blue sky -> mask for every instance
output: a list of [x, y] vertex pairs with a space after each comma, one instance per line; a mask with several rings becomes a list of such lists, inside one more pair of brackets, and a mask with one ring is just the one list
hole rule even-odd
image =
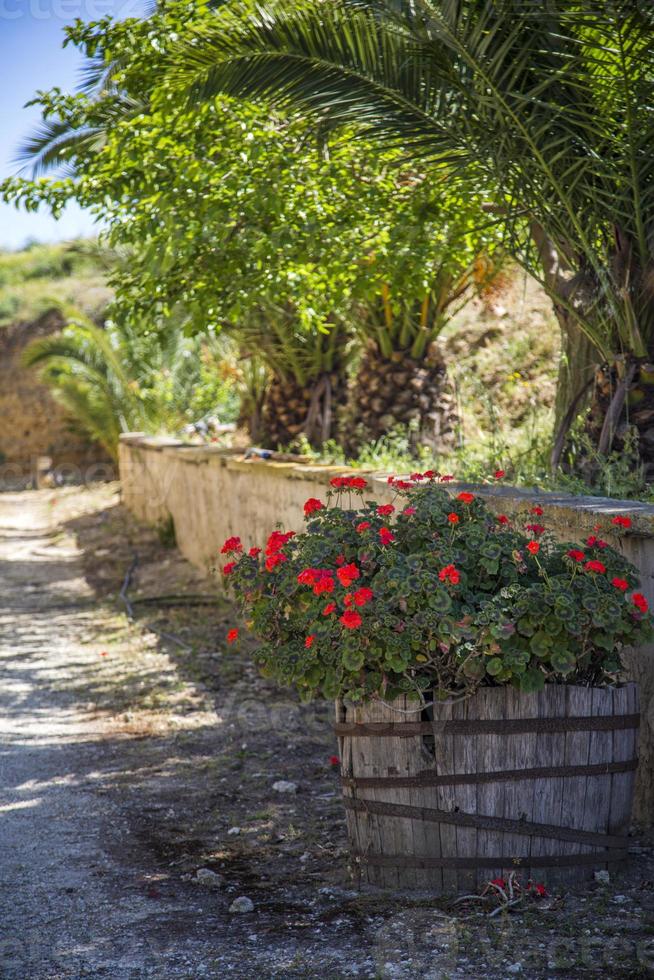
[[[108, 14], [122, 17], [138, 15], [143, 8], [143, 0], [0, 0], [0, 161], [0, 178], [15, 174], [22, 166], [15, 161], [17, 146], [39, 121], [38, 108], [22, 108], [38, 89], [47, 89], [57, 85], [66, 90], [74, 90], [77, 86], [81, 58], [72, 46], [62, 50], [63, 28], [77, 18], [91, 22]], [[55, 241], [93, 233], [92, 218], [77, 207], [70, 207], [57, 223], [46, 211], [31, 215], [0, 203], [0, 248], [18, 248], [27, 240]]]

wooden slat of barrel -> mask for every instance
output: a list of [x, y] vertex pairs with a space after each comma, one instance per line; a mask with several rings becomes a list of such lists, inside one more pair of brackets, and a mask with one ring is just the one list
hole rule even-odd
[[[499, 743], [499, 763], [497, 769], [523, 769], [534, 768], [537, 764], [540, 733], [525, 733], [520, 735], [495, 736]], [[503, 809], [499, 813], [507, 819], [522, 819], [529, 821], [533, 820], [539, 779], [519, 779], [506, 784]], [[520, 877], [524, 877], [524, 868], [531, 851], [532, 842], [530, 837], [526, 835], [505, 833], [500, 836], [499, 853], [503, 855], [522, 859], [520, 864], [504, 866], [501, 873], [505, 876], [512, 870], [517, 871]], [[507, 688], [506, 717], [510, 719], [538, 718], [540, 712], [538, 694], [522, 694], [514, 689]], [[506, 761], [502, 765], [501, 756], [502, 746], [506, 746]]]
[[[454, 739], [454, 772], [459, 773], [475, 773], [477, 769], [477, 735], [456, 735]], [[456, 827], [456, 851], [454, 856], [478, 854], [478, 832], [476, 828]], [[455, 799], [459, 810], [469, 813], [474, 813], [476, 808], [476, 785], [456, 785]], [[453, 718], [471, 720], [479, 717], [480, 705], [475, 698], [470, 698], [465, 701], [453, 705]], [[475, 888], [476, 874], [474, 869], [457, 869], [457, 888], [459, 892], [469, 892]]]
[[[494, 736], [481, 737], [477, 735], [473, 737], [476, 744], [477, 770], [481, 773], [509, 768], [509, 762], [511, 737]], [[474, 813], [496, 813], [502, 815], [505, 796], [510, 787], [503, 783], [479, 783], [475, 789], [475, 800]], [[476, 696], [479, 717], [485, 718], [504, 713], [507, 709], [508, 688], [486, 688], [480, 690]], [[479, 830], [477, 834], [478, 853], [488, 855], [501, 855], [508, 852], [502, 850], [501, 840], [504, 835], [495, 831]], [[474, 886], [501, 876], [503, 872], [500, 862], [496, 868], [480, 869]]]
[[[635, 778], [635, 771], [613, 774], [611, 784], [611, 802], [608, 827], [609, 833], [621, 835], [627, 834], [631, 821], [631, 803]], [[636, 757], [638, 732], [633, 728], [613, 731], [613, 761], [627, 761]], [[638, 712], [638, 690], [636, 684], [629, 684], [613, 690], [613, 709], [615, 714], [633, 714]]]
[[[584, 807], [583, 829], [603, 831], [607, 830], [610, 806], [611, 774], [587, 777]], [[589, 763], [612, 762], [613, 733], [609, 731], [594, 731], [590, 733], [589, 752]], [[612, 689], [589, 689], [591, 704], [590, 714], [594, 716], [613, 715], [613, 704]], [[597, 867], [601, 868], [603, 864], [599, 858]]]
[[[439, 724], [453, 719], [453, 705], [449, 704], [434, 706], [435, 771], [440, 775], [452, 775], [455, 771], [454, 748], [454, 736], [443, 732]], [[443, 822], [439, 826], [440, 846], [443, 857], [452, 857], [456, 855], [456, 828]], [[453, 810], [456, 805], [456, 788], [450, 785], [437, 787], [434, 796], [436, 808], [449, 811]], [[443, 893], [455, 894], [458, 889], [458, 877], [456, 869], [443, 867], [441, 877]]]
[[[571, 828], [578, 829], [583, 828], [584, 806], [587, 776], [564, 777], [563, 786], [560, 825]], [[590, 732], [576, 731], [568, 731], [565, 736], [564, 765], [583, 766], [589, 764]], [[590, 713], [592, 705], [589, 689], [570, 685], [566, 690], [566, 713], [567, 717], [582, 716]], [[593, 848], [586, 845], [580, 845], [570, 842], [562, 842], [560, 853], [566, 855], [592, 853]], [[566, 872], [568, 880], [575, 876], [572, 869]]]
[[[530, 818], [533, 822], [560, 825], [564, 779], [544, 777], [535, 781], [534, 801]], [[565, 733], [541, 733], [536, 736], [535, 753], [525, 765], [533, 765], [539, 767], [557, 768], [564, 764], [565, 750]], [[551, 685], [537, 695], [538, 716], [542, 718], [555, 717], [566, 717], [566, 695], [564, 686]], [[530, 838], [530, 857], [562, 854], [561, 840], [535, 836]], [[555, 869], [544, 870], [527, 868], [527, 876], [539, 881], [553, 881], [556, 876]]]
[[[438, 826], [427, 826], [425, 822], [409, 818], [400, 819], [381, 816], [386, 853], [407, 853], [406, 849], [418, 856], [429, 852], [429, 836], [436, 834], [437, 849], [434, 853], [441, 853], [438, 838]], [[414, 776], [423, 766], [422, 736], [387, 739], [389, 756], [383, 775]], [[395, 702], [400, 712], [385, 707], [385, 719], [394, 722], [419, 722], [421, 718], [421, 706], [404, 695]], [[419, 788], [381, 789], [378, 798], [389, 802], [425, 806], [423, 791]], [[408, 889], [424, 887], [424, 880], [430, 873], [408, 867], [398, 869], [398, 887]]]

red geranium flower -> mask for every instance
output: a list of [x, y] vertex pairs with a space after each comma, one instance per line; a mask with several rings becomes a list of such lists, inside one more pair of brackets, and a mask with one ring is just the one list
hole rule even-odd
[[346, 608], [351, 606], [353, 601], [353, 597], [351, 593], [347, 593], [343, 598], [343, 602]]
[[627, 580], [618, 577], [614, 577], [610, 583], [617, 589], [624, 592], [628, 589], [628, 584]]
[[223, 575], [227, 576], [231, 574], [236, 566], [236, 562], [229, 562], [222, 568]]
[[320, 510], [324, 508], [323, 503], [319, 499], [315, 498], [308, 498], [304, 505], [304, 514], [307, 515]]
[[453, 480], [454, 480], [454, 476], [449, 474], [445, 475], [442, 475], [440, 478], [441, 482], [449, 482]]
[[251, 549], [250, 547], [248, 554], [252, 557], [256, 557], [260, 554], [262, 549], [259, 547], [252, 547]]
[[632, 523], [631, 518], [627, 516], [618, 515], [611, 520], [612, 525], [620, 526], [626, 528], [631, 527]]
[[491, 880], [490, 884], [503, 889], [506, 887], [506, 882], [504, 878], [498, 877], [500, 878], [495, 878]]
[[227, 554], [233, 552], [239, 552], [243, 550], [243, 548], [240, 537], [234, 536], [227, 539], [224, 543], [221, 549], [221, 554]]
[[395, 476], [391, 475], [387, 478], [387, 482], [390, 486], [391, 485], [393, 484], [395, 480]]
[[467, 504], [471, 503], [474, 499], [474, 494], [467, 492], [462, 492], [458, 494], [457, 499], [463, 503]]
[[548, 893], [545, 887], [542, 883], [538, 883], [533, 886], [534, 890], [539, 897], [544, 897], [548, 895]]
[[239, 634], [239, 628], [233, 628], [228, 631], [227, 636], [227, 642], [231, 644], [235, 642], [238, 638]]
[[587, 539], [586, 544], [590, 547], [596, 546], [602, 549], [607, 548], [607, 543], [601, 539], [598, 539], [596, 536], [592, 535]]
[[410, 506], [403, 509], [402, 513], [407, 516], [411, 516], [415, 514], [417, 512], [415, 507]]
[[403, 490], [409, 490], [413, 489], [413, 484], [407, 481], [403, 480], [397, 480], [397, 478], [394, 482], [394, 486], [398, 489]]
[[320, 571], [317, 569], [306, 569], [298, 574], [297, 579], [298, 583], [304, 585], [312, 585], [320, 578]]
[[533, 506], [529, 512], [537, 516], [542, 516], [543, 514], [543, 508], [538, 505]]
[[535, 541], [530, 541], [526, 546], [527, 550], [534, 556], [539, 552], [540, 548], [540, 544]]
[[502, 479], [505, 475], [505, 471], [500, 469], [497, 469], [494, 474], [494, 478], [498, 480]]
[[315, 636], [316, 635], [313, 634], [306, 636], [304, 644], [305, 648], [310, 648], [313, 644], [315, 640]]
[[537, 536], [540, 536], [545, 531], [545, 527], [541, 525], [537, 524], [529, 524], [525, 526], [525, 530], [530, 531]]
[[354, 629], [359, 627], [362, 622], [362, 618], [359, 613], [353, 610], [346, 610], [339, 619], [343, 626], [349, 629]]
[[634, 593], [631, 598], [634, 605], [641, 613], [646, 613], [648, 609], [648, 603], [645, 597], [640, 593]]
[[268, 556], [277, 554], [286, 543], [293, 537], [295, 532], [292, 531], [286, 532], [273, 531], [269, 537], [265, 552]]
[[356, 530], [358, 533], [362, 533], [366, 530], [371, 526], [369, 521], [362, 521], [356, 526]]
[[424, 479], [424, 478], [423, 474], [419, 472], [415, 472], [410, 475], [410, 479], [413, 481], [420, 481]]
[[436, 471], [430, 470], [428, 470], [423, 473], [423, 477], [430, 480], [434, 479], [437, 475]]
[[364, 586], [360, 588], [354, 593], [353, 598], [355, 604], [360, 607], [365, 605], [374, 598], [374, 592], [369, 588]]
[[585, 555], [583, 551], [575, 549], [567, 551], [567, 556], [574, 560], [576, 562], [581, 562], [585, 560]]
[[460, 574], [453, 564], [449, 564], [440, 570], [439, 575], [439, 579], [442, 581], [448, 581], [454, 585], [458, 584], [460, 580]]
[[379, 531], [379, 535], [380, 541], [382, 545], [387, 545], [391, 543], [396, 539], [394, 535], [387, 527], [382, 527]]
[[508, 525], [509, 523], [509, 519], [506, 515], [502, 514], [501, 514], [497, 516], [497, 522], [503, 525]]
[[350, 586], [354, 581], [360, 577], [360, 573], [358, 567], [353, 562], [338, 569], [336, 574], [341, 584], [345, 587]]
[[335, 602], [331, 602], [326, 605], [322, 611], [322, 615], [325, 616], [331, 615], [335, 611], [337, 607]]
[[606, 572], [606, 566], [601, 562], [597, 560], [591, 560], [586, 562], [584, 568], [589, 571], [602, 574]]
[[333, 755], [329, 757], [329, 761], [330, 765], [335, 766], [341, 765], [340, 764], [340, 760], [338, 756], [334, 755]]
[[361, 477], [354, 477], [349, 479], [348, 486], [353, 489], [365, 489], [368, 485], [366, 480]]
[[381, 516], [388, 516], [393, 513], [395, 509], [394, 505], [389, 504], [378, 506], [376, 510], [377, 514]]
[[266, 559], [265, 566], [267, 571], [271, 572], [275, 567], [286, 560], [286, 555], [280, 553], [269, 555]]
[[330, 594], [334, 591], [335, 583], [331, 573], [327, 572], [313, 584], [313, 591], [315, 595], [320, 595], [326, 593]]
[[447, 518], [450, 523], [452, 524], [456, 524], [460, 521], [460, 517], [456, 513], [452, 512], [450, 513], [449, 513]]

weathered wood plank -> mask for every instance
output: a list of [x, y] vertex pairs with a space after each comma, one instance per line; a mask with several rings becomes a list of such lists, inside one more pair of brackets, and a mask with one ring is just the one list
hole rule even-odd
[[[612, 776], [610, 797], [611, 801], [608, 824], [609, 834], [626, 835], [630, 829], [632, 803], [635, 779], [635, 771], [623, 773], [617, 773]], [[638, 732], [635, 728], [613, 732], [612, 761], [627, 761], [636, 757], [638, 746]], [[629, 684], [613, 690], [613, 710], [615, 714], [632, 714], [638, 712], [638, 692], [636, 684]]]
[[[558, 778], [544, 778], [536, 781], [531, 819], [535, 822], [555, 824], [560, 825], [563, 791], [563, 780]], [[564, 765], [566, 733], [542, 733], [536, 737], [534, 765], [553, 768]], [[563, 686], [549, 684], [538, 696], [538, 712], [540, 718], [564, 717], [566, 713], [566, 692]], [[561, 853], [561, 841], [533, 836], [531, 840], [530, 856], [556, 855]], [[530, 869], [529, 876], [533, 879], [552, 884], [557, 877], [554, 870], [539, 871]]]
[[[477, 771], [477, 735], [457, 735], [454, 739], [454, 764], [456, 773], [473, 773]], [[477, 855], [478, 851], [478, 831], [473, 828], [456, 827], [457, 856]], [[460, 811], [474, 813], [476, 809], [476, 786], [459, 785], [455, 787], [455, 801]], [[476, 698], [471, 698], [453, 706], [453, 718], [472, 719], [479, 717], [480, 705]], [[477, 876], [474, 870], [457, 869], [457, 887], [460, 892], [474, 890]]]
[[[450, 775], [456, 772], [454, 756], [454, 736], [443, 733], [440, 723], [453, 719], [453, 705], [434, 705], [433, 713], [434, 717], [433, 729], [434, 733], [435, 767], [438, 775]], [[452, 825], [442, 824], [439, 826], [441, 854], [445, 858], [452, 858], [457, 856], [456, 830]], [[436, 807], [451, 812], [456, 807], [456, 795], [454, 786], [436, 787]], [[454, 895], [457, 891], [457, 872], [453, 869], [443, 868], [441, 877], [443, 893]]]

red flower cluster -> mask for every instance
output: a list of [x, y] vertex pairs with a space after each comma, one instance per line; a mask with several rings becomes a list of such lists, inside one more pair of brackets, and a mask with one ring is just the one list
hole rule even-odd
[[265, 551], [266, 558], [265, 565], [267, 571], [272, 572], [275, 567], [286, 560], [286, 557], [281, 550], [286, 543], [294, 536], [295, 532], [285, 532], [273, 531], [269, 537]]
[[629, 586], [627, 580], [618, 577], [614, 577], [611, 582], [613, 586], [623, 592], [627, 590]]
[[444, 582], [447, 581], [451, 584], [454, 585], [458, 584], [460, 580], [460, 574], [453, 564], [449, 564], [440, 570], [439, 575], [439, 579]]
[[474, 494], [467, 492], [462, 492], [458, 494], [456, 499], [460, 501], [465, 504], [471, 503], [474, 499]]
[[634, 605], [642, 614], [646, 613], [648, 609], [648, 603], [645, 597], [640, 593], [634, 593], [631, 598]]
[[348, 629], [356, 629], [362, 624], [362, 616], [356, 611], [347, 609], [339, 619], [342, 625]]
[[382, 527], [379, 532], [380, 543], [385, 546], [391, 543], [395, 540], [394, 534], [386, 527]]
[[307, 516], [312, 513], [320, 510], [324, 508], [323, 503], [319, 499], [315, 498], [308, 498], [304, 505], [304, 514]]
[[243, 546], [240, 537], [234, 536], [227, 539], [224, 543], [221, 549], [221, 554], [226, 554], [234, 552], [239, 552], [243, 550]]
[[335, 602], [329, 602], [324, 608], [321, 615], [326, 616], [330, 615], [335, 612], [337, 607]]
[[236, 562], [232, 561], [233, 562], [226, 563], [222, 570], [223, 575], [228, 576], [231, 574], [236, 566]]
[[376, 513], [381, 516], [390, 516], [395, 510], [394, 504], [386, 504], [377, 506]]
[[344, 587], [349, 587], [354, 581], [360, 577], [360, 573], [358, 567], [353, 563], [340, 567], [336, 574], [339, 581]]
[[583, 551], [575, 549], [567, 551], [567, 556], [574, 560], [576, 562], [580, 562], [584, 561], [586, 557]]
[[262, 549], [259, 547], [254, 547], [250, 548], [248, 553], [250, 557], [256, 557], [260, 554]]
[[502, 479], [505, 475], [505, 471], [500, 469], [497, 469], [494, 474], [494, 478], [498, 480]]
[[585, 570], [596, 573], [603, 574], [606, 572], [606, 566], [601, 562], [597, 560], [588, 560], [584, 566]]
[[309, 634], [305, 639], [304, 646], [308, 649], [312, 646], [315, 640], [315, 634]]
[[534, 556], [540, 551], [540, 544], [535, 541], [530, 541], [526, 546], [527, 550]]
[[363, 521], [356, 525], [356, 530], [358, 533], [362, 533], [366, 530], [370, 528], [371, 525], [369, 521]]
[[374, 592], [369, 588], [362, 585], [353, 595], [354, 604], [360, 607], [364, 606], [374, 598]]
[[597, 546], [601, 549], [607, 548], [607, 542], [597, 538], [595, 535], [592, 535], [587, 538], [586, 543], [589, 547]]
[[612, 519], [611, 524], [622, 527], [627, 528], [631, 527], [632, 523], [631, 518], [622, 515], [618, 515]]
[[333, 592], [335, 584], [332, 572], [327, 569], [305, 569], [296, 577], [299, 584], [311, 586], [315, 595], [319, 595]]
[[415, 507], [409, 506], [405, 508], [402, 512], [405, 516], [413, 516], [417, 512]]
[[365, 489], [368, 485], [366, 480], [361, 477], [335, 477], [330, 480], [330, 485], [338, 489]]
[[502, 514], [501, 514], [497, 516], [497, 522], [502, 525], [508, 525], [509, 523], [509, 519], [506, 515]]
[[543, 514], [543, 509], [540, 505], [535, 505], [535, 506], [531, 508], [530, 513], [534, 514], [536, 516], [542, 516]]
[[231, 644], [235, 642], [238, 638], [239, 632], [238, 628], [233, 628], [228, 631], [227, 636], [227, 642]]
[[532, 532], [534, 535], [539, 536], [543, 534], [545, 530], [545, 527], [539, 524], [525, 524], [525, 530]]
[[460, 519], [459, 515], [458, 515], [454, 512], [450, 512], [452, 513], [449, 513], [447, 518], [449, 523], [453, 524], [454, 525], [458, 523], [459, 523]]

